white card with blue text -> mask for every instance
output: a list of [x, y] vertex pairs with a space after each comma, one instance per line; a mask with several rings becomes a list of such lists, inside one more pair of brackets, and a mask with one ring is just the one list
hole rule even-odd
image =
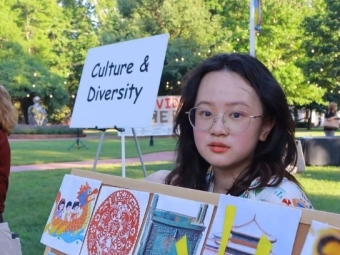
[[70, 127], [75, 128], [112, 128], [116, 126], [125, 128], [148, 127], [152, 119], [153, 112], [158, 91], [165, 58], [169, 35], [167, 34], [162, 34], [154, 36], [92, 48], [88, 51], [80, 82], [72, 115]]

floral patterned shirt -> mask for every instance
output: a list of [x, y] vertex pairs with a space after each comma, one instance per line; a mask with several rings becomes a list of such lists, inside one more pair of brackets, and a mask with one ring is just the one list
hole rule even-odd
[[[269, 187], [250, 189], [259, 185], [260, 178], [255, 178], [252, 182], [248, 190], [241, 194], [240, 197], [252, 199], [271, 203], [276, 204], [302, 208], [314, 209], [311, 203], [308, 199], [304, 192], [293, 182], [289, 181], [287, 178], [283, 178], [282, 182], [277, 186], [273, 187]], [[152, 182], [160, 183], [164, 184], [165, 177], [171, 172], [167, 170], [160, 170], [148, 176], [145, 180]], [[208, 174], [206, 179], [209, 184], [208, 192], [213, 192], [214, 188], [214, 184], [213, 179], [211, 174]], [[274, 177], [270, 181], [270, 183], [275, 180]]]
[[[278, 186], [272, 187], [257, 188], [253, 189], [249, 189], [240, 195], [240, 197], [278, 204], [295, 207], [313, 209], [313, 207], [311, 203], [308, 199], [304, 192], [294, 183], [290, 181], [285, 177], [282, 182]], [[259, 178], [257, 178], [251, 182], [250, 188], [258, 186], [259, 182]], [[273, 178], [270, 180], [272, 181], [275, 179]]]

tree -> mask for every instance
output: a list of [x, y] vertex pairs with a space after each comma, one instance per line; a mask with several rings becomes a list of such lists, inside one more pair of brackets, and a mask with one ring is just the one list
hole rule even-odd
[[312, 16], [305, 18], [304, 23], [306, 40], [304, 41], [303, 46], [308, 59], [304, 64], [304, 71], [310, 78], [310, 82], [316, 84], [317, 86], [327, 90], [327, 94], [325, 99], [332, 100], [336, 100], [340, 103], [339, 97], [340, 89], [340, 21], [339, 17], [340, 13], [340, 2], [332, 0], [323, 0], [317, 5], [314, 4], [315, 14]]
[[[322, 103], [322, 97], [324, 90], [317, 88], [314, 84], [308, 83], [309, 77], [302, 71], [301, 62], [306, 61], [305, 53], [302, 47], [304, 29], [302, 26], [303, 18], [314, 13], [307, 0], [267, 0], [262, 2], [263, 19], [261, 32], [257, 34], [256, 57], [260, 59], [272, 72], [281, 84], [287, 95], [288, 101], [291, 105], [298, 105], [300, 106], [314, 102]], [[223, 25], [227, 30], [230, 48], [234, 52], [249, 52], [249, 9], [250, 1], [226, 0], [206, 0], [210, 8], [210, 12], [220, 16]]]
[[0, 41], [7, 40], [20, 40], [21, 33], [20, 30], [15, 21], [15, 13], [12, 12], [11, 7], [11, 3], [8, 1], [1, 1], [0, 4], [0, 15], [1, 19], [0, 26]]
[[303, 17], [310, 15], [311, 9], [305, 0], [292, 0], [288, 1], [274, 0], [266, 0], [263, 5], [263, 18], [262, 29], [257, 39], [256, 56], [263, 61], [282, 85], [286, 93], [289, 104], [293, 105], [302, 106], [314, 102], [323, 103], [323, 98], [324, 90], [318, 88], [309, 82], [308, 76], [305, 76], [301, 67], [300, 63], [305, 61], [305, 55], [302, 47], [304, 31], [302, 25]]
[[178, 94], [181, 89], [180, 82], [183, 76], [187, 72], [208, 56], [219, 51], [226, 50], [227, 46], [225, 42], [226, 32], [220, 25], [220, 21], [218, 16], [212, 16], [203, 0], [199, 0], [195, 1], [187, 0], [178, 1], [174, 0], [147, 0], [125, 1], [119, 0], [115, 9], [108, 14], [109, 19], [105, 20], [106, 27], [102, 29], [102, 42], [106, 43], [110, 43], [165, 33], [170, 34], [170, 39], [169, 43], [159, 91], [159, 95], [170, 94]]
[[[62, 34], [63, 36], [63, 41], [61, 45], [60, 50], [65, 59], [65, 68], [66, 72], [65, 77], [65, 85], [71, 97], [76, 95], [78, 88], [87, 52], [91, 48], [99, 46], [99, 41], [95, 30], [93, 18], [94, 7], [90, 2], [86, 1], [64, 0], [60, 0], [60, 4], [67, 21], [66, 27]], [[74, 102], [72, 100], [70, 106], [71, 108]]]
[[1, 15], [4, 19], [0, 42], [1, 46], [0, 51], [1, 58], [0, 63], [0, 77], [2, 83], [11, 91], [13, 99], [20, 104], [19, 106], [27, 124], [27, 109], [32, 103], [32, 97], [37, 96], [41, 97], [44, 105], [51, 116], [56, 116], [49, 119], [52, 121], [59, 121], [55, 114], [64, 104], [68, 102], [68, 96], [64, 88], [63, 80], [61, 76], [64, 72], [61, 63], [62, 57], [56, 52], [63, 29], [63, 16], [60, 7], [55, 0], [34, 1], [19, 0], [21, 1], [6, 0], [5, 6], [1, 6], [1, 11], [6, 12]]
[[219, 17], [221, 25], [226, 31], [227, 35], [225, 39], [228, 45], [228, 50], [232, 52], [249, 52], [249, 12], [250, 0], [239, 1], [237, 0], [204, 0], [207, 4], [212, 15]]
[[42, 59], [45, 64], [55, 72], [62, 73], [60, 69], [58, 55], [54, 50], [58, 45], [58, 40], [61, 39], [61, 34], [65, 27], [64, 17], [61, 6], [54, 0], [45, 0], [41, 1], [35, 0], [21, 0], [13, 2], [12, 10], [12, 14], [14, 14], [16, 24], [21, 31], [21, 40], [17, 41], [29, 55]]
[[[27, 112], [29, 106], [33, 104], [32, 100], [34, 96], [38, 96], [42, 99], [42, 103], [47, 109], [47, 113], [50, 115], [57, 112], [62, 106], [68, 102], [68, 94], [63, 85], [63, 78], [49, 71], [44, 64], [38, 59], [26, 53], [19, 44], [12, 42], [1, 42], [0, 45], [1, 49], [0, 54], [0, 83], [4, 84], [10, 93], [13, 100], [20, 103], [21, 113], [24, 117], [26, 123], [28, 123]], [[52, 123], [55, 120], [51, 119]]]

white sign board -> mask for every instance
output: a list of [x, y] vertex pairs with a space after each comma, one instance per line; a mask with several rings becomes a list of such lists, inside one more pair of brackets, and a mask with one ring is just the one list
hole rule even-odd
[[97, 47], [93, 48], [88, 51], [79, 86], [71, 120], [70, 127], [75, 128], [93, 128], [134, 127], [144, 127], [148, 126], [152, 118], [155, 100], [158, 92], [165, 56], [169, 35], [163, 34], [155, 36]]
[[[135, 128], [136, 136], [150, 136], [173, 135], [173, 120], [177, 110], [180, 100], [180, 96], [161, 96], [157, 97], [152, 119], [152, 120], [148, 127], [139, 128]], [[132, 129], [127, 127], [125, 130], [125, 136], [133, 136]], [[119, 137], [121, 134], [119, 131], [118, 133]]]

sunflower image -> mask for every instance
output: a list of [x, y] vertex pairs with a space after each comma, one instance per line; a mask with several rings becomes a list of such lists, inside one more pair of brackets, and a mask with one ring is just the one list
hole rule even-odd
[[340, 230], [336, 229], [332, 229], [330, 228], [328, 229], [324, 229], [320, 231], [318, 236], [314, 244], [313, 251], [313, 255], [340, 255]]

